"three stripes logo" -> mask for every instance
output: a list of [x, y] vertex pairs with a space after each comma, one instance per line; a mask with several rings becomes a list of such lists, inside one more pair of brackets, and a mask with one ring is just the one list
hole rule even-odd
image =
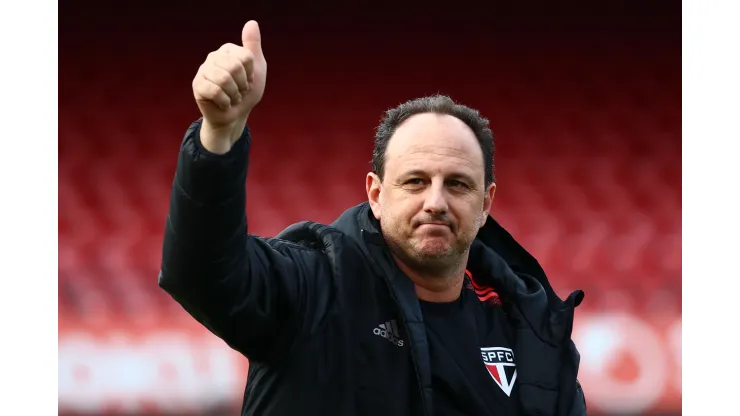
[[396, 320], [389, 320], [384, 323], [373, 329], [373, 333], [386, 339], [392, 343], [397, 346], [402, 347], [404, 344], [403, 340], [400, 339], [400, 335], [396, 324]]
[[490, 287], [483, 286], [475, 282], [472, 275], [470, 271], [466, 270], [465, 272], [469, 280], [470, 284], [468, 288], [474, 290], [477, 296], [481, 302], [485, 302], [493, 306], [501, 306], [502, 304], [501, 300], [498, 294]]
[[491, 347], [489, 348], [481, 348], [482, 359], [488, 371], [496, 383], [504, 392], [508, 396], [510, 397], [517, 375], [513, 352], [511, 349], [502, 347]]

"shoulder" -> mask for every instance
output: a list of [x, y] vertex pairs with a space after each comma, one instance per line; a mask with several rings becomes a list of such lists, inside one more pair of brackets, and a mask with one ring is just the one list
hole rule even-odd
[[274, 237], [261, 238], [268, 244], [278, 251], [290, 251], [294, 250], [305, 251], [311, 251], [327, 253], [337, 252], [340, 248], [344, 250], [353, 245], [354, 241], [348, 237], [345, 233], [332, 226], [310, 221], [303, 221], [291, 225]]

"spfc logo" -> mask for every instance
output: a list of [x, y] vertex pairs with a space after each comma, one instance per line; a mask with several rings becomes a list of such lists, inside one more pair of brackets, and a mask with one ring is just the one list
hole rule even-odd
[[511, 349], [502, 347], [490, 347], [488, 348], [481, 348], [482, 359], [488, 371], [493, 379], [506, 395], [510, 397], [517, 375], [516, 367], [514, 359], [514, 355]]

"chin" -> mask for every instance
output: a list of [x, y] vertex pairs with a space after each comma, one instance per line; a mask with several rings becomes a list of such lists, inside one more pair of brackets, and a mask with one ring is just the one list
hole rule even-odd
[[441, 244], [437, 243], [431, 244], [426, 243], [419, 247], [417, 251], [422, 257], [427, 258], [444, 258], [450, 255], [452, 250], [450, 245], [445, 243]]

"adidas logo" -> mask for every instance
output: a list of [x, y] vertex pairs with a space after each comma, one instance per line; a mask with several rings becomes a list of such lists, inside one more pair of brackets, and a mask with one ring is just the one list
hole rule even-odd
[[404, 345], [404, 341], [400, 339], [400, 335], [396, 324], [396, 320], [391, 320], [384, 323], [373, 329], [374, 334], [385, 338], [395, 345], [401, 347]]

